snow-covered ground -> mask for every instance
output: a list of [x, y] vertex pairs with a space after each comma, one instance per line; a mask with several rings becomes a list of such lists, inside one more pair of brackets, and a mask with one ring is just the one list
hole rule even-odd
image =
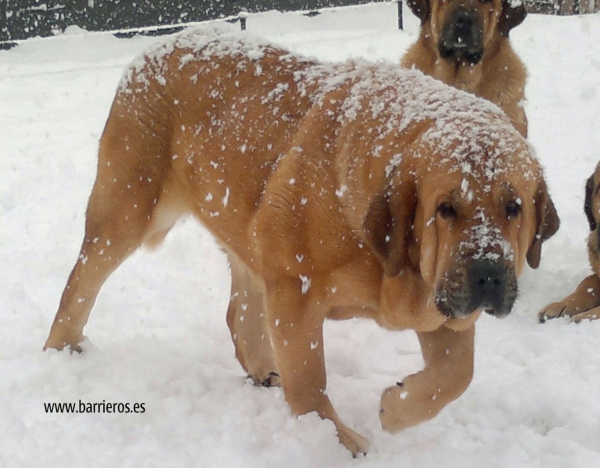
[[[526, 108], [530, 124], [530, 139], [545, 167], [550, 189], [562, 220], [561, 230], [544, 248], [541, 268], [524, 272], [515, 312], [501, 321], [485, 315], [477, 325], [475, 378], [466, 393], [432, 421], [393, 436], [381, 430], [377, 410], [382, 389], [423, 366], [417, 340], [412, 332], [390, 333], [362, 319], [325, 325], [330, 396], [344, 421], [372, 441], [368, 457], [354, 461], [337, 441], [332, 424], [312, 415], [292, 419], [280, 389], [256, 388], [249, 384], [235, 359], [225, 322], [230, 282], [225, 258], [209, 235], [191, 219], [176, 228], [157, 252], [139, 252], [111, 277], [101, 294], [85, 332], [90, 338], [81, 356], [41, 350], [82, 237], [85, 205], [95, 174], [97, 142], [122, 70], [139, 52], [162, 38], [117, 39], [107, 34], [88, 34], [75, 30], [55, 38], [28, 41], [9, 51], [0, 51], [0, 418], [0, 467], [312, 467], [412, 467], [597, 468], [600, 464], [600, 322], [573, 325], [560, 320], [538, 325], [536, 314], [540, 307], [569, 293], [588, 271], [584, 241], [588, 227], [582, 210], [584, 184], [600, 156], [600, 16], [557, 18], [530, 15], [510, 36], [529, 71]], [[251, 15], [248, 30], [302, 53], [328, 60], [362, 57], [397, 62], [417, 34], [417, 20], [406, 10], [406, 32], [397, 31], [395, 3], [333, 10], [311, 19], [295, 13]], [[86, 402], [144, 403], [144, 414], [46, 414], [43, 403]]]

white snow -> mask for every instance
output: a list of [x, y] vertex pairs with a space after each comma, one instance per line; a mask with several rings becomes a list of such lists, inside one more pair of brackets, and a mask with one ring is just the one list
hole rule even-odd
[[[235, 358], [225, 316], [231, 290], [226, 258], [206, 231], [190, 220], [180, 223], [157, 252], [137, 252], [109, 279], [99, 297], [86, 330], [90, 338], [80, 356], [41, 350], [82, 238], [86, 202], [95, 176], [97, 144], [115, 91], [128, 64], [146, 50], [153, 49], [166, 38], [139, 37], [126, 40], [78, 30], [48, 39], [29, 41], [10, 51], [0, 51], [0, 285], [0, 467], [10, 467], [235, 467], [378, 467], [595, 468], [600, 466], [600, 321], [573, 325], [560, 320], [538, 325], [536, 313], [544, 304], [568, 295], [589, 271], [585, 243], [588, 227], [582, 207], [585, 181], [600, 158], [600, 15], [561, 18], [531, 15], [511, 33], [512, 43], [530, 71], [525, 106], [529, 121], [529, 139], [543, 165], [563, 225], [557, 235], [545, 244], [540, 269], [524, 271], [515, 311], [502, 321], [485, 315], [477, 324], [475, 377], [467, 392], [431, 421], [393, 436], [381, 430], [378, 417], [379, 398], [383, 389], [423, 366], [414, 332], [388, 333], [367, 320], [326, 323], [324, 340], [328, 371], [328, 393], [342, 420], [371, 440], [368, 457], [355, 462], [337, 441], [332, 425], [313, 414], [292, 419], [280, 389], [253, 388]], [[396, 3], [329, 10], [314, 19], [296, 13], [248, 15], [248, 30], [298, 53], [332, 62], [350, 58], [397, 62], [418, 33], [418, 20], [405, 8], [405, 33], [396, 30]], [[43, 403], [144, 403], [144, 414], [46, 414]], [[223, 27], [235, 32], [240, 25], [227, 25]], [[254, 48], [246, 52], [259, 59]]]
[[301, 289], [302, 295], [308, 294], [307, 293], [310, 288], [311, 284], [311, 280], [309, 276], [305, 275], [299, 275], [299, 279], [301, 280]]

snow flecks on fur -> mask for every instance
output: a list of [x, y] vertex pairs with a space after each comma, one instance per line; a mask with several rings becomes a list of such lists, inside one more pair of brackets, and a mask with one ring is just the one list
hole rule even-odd
[[[375, 127], [370, 136], [374, 144], [369, 156], [379, 157], [381, 150], [380, 142], [391, 134], [400, 134], [415, 123], [429, 123], [422, 137], [423, 143], [445, 154], [447, 165], [452, 172], [461, 171], [482, 182], [492, 181], [497, 175], [508, 170], [522, 171], [525, 177], [531, 177], [531, 163], [525, 142], [510, 125], [509, 120], [501, 110], [491, 103], [445, 85], [415, 70], [405, 70], [392, 63], [356, 60], [339, 63], [315, 63], [307, 58], [288, 53], [285, 49], [277, 48], [281, 54], [278, 60], [284, 64], [305, 63], [301, 70], [291, 71], [300, 96], [309, 98], [313, 105], [323, 106], [327, 95], [343, 86], [351, 85], [341, 105], [341, 111], [337, 117], [341, 124], [353, 121], [361, 114], [361, 118], [372, 119]], [[134, 62], [121, 81], [121, 90], [127, 92], [132, 79], [146, 87], [152, 78], [162, 85], [166, 85], [168, 55], [177, 49], [184, 51], [179, 58], [179, 70], [191, 63], [201, 61], [209, 63], [212, 68], [219, 66], [219, 58], [227, 56], [239, 57], [238, 68], [262, 70], [261, 60], [269, 50], [277, 50], [269, 41], [246, 34], [233, 33], [218, 27], [182, 33]], [[288, 83], [275, 84], [262, 98], [261, 104], [271, 104], [277, 114], [276, 103], [291, 91]], [[403, 153], [393, 154], [385, 171], [388, 178], [400, 163]], [[473, 174], [474, 168], [482, 168], [482, 174]], [[508, 139], [507, 132], [513, 133]]]
[[[200, 30], [184, 31], [158, 47], [154, 47], [146, 51], [135, 60], [123, 76], [119, 85], [119, 90], [124, 91], [134, 80], [142, 84], [149, 85], [149, 78], [155, 78], [162, 86], [167, 84], [164, 76], [167, 63], [165, 58], [177, 49], [186, 49], [190, 52], [183, 55], [179, 60], [179, 70], [183, 69], [187, 64], [200, 60], [209, 61], [212, 57], [237, 56], [246, 58], [252, 61], [260, 60], [264, 55], [265, 49], [273, 47], [273, 44], [256, 36], [235, 33], [219, 26]], [[153, 77], [147, 77], [144, 71], [148, 62], [153, 73]]]
[[482, 260], [496, 262], [502, 258], [508, 261], [514, 261], [512, 247], [508, 241], [504, 238], [500, 229], [492, 224], [484, 208], [477, 207], [475, 218], [478, 222], [470, 227], [469, 231], [464, 233], [469, 236], [467, 240], [460, 243], [458, 247], [458, 252], [463, 256], [469, 256], [474, 260]]
[[[532, 165], [531, 150], [510, 124], [507, 116], [495, 105], [469, 94], [444, 85], [414, 70], [403, 70], [393, 64], [356, 61], [339, 65], [333, 79], [326, 79], [321, 87], [325, 92], [337, 84], [350, 81], [352, 85], [350, 93], [342, 105], [342, 120], [354, 121], [360, 113], [372, 119], [380, 127], [373, 129], [379, 141], [391, 134], [400, 134], [415, 123], [430, 123], [422, 135], [422, 143], [446, 155], [444, 160], [435, 162], [448, 167], [451, 172], [461, 171], [483, 181], [492, 181], [501, 173], [511, 170], [521, 171], [526, 178], [536, 175], [531, 172]], [[386, 169], [386, 177], [390, 176], [391, 172], [399, 163], [402, 157], [400, 153], [393, 155]], [[376, 143], [371, 152], [372, 156], [377, 157], [381, 150]], [[474, 173], [475, 168], [482, 168], [482, 173]], [[315, 67], [316, 74], [323, 72], [319, 67]]]
[[309, 276], [305, 275], [299, 275], [299, 279], [301, 280], [301, 291], [302, 295], [303, 295], [307, 294], [309, 289], [310, 289], [311, 284], [311, 280]]
[[222, 203], [223, 207], [227, 207], [229, 202], [230, 191], [229, 187], [226, 187], [225, 192], [225, 194], [222, 200]]
[[399, 164], [400, 164], [402, 156], [401, 154], [395, 154], [390, 160], [389, 165], [385, 167], [386, 178], [389, 178], [392, 173]]

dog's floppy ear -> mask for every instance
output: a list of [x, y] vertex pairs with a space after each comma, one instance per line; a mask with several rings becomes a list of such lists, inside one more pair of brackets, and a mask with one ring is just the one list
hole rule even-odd
[[502, 5], [502, 9], [498, 24], [498, 29], [501, 36], [508, 37], [510, 30], [523, 22], [527, 14], [525, 7], [525, 0], [503, 0]]
[[542, 180], [540, 184], [534, 200], [535, 205], [536, 223], [536, 233], [532, 242], [527, 252], [527, 261], [531, 268], [536, 268], [540, 265], [542, 243], [556, 233], [560, 225], [560, 221], [553, 203], [548, 193], [546, 183]]
[[384, 268], [385, 274], [390, 277], [398, 275], [406, 263], [408, 254], [408, 245], [410, 241], [416, 208], [416, 192], [413, 185], [406, 183], [398, 190], [387, 189], [377, 194], [370, 204], [369, 208], [362, 225], [363, 233], [367, 242], [377, 254]]
[[407, 5], [416, 16], [421, 19], [421, 24], [424, 24], [428, 18], [430, 13], [429, 0], [407, 0]]
[[597, 226], [597, 222], [594, 217], [592, 204], [594, 191], [594, 174], [586, 182], [585, 196], [584, 209], [591, 231], [595, 230]]

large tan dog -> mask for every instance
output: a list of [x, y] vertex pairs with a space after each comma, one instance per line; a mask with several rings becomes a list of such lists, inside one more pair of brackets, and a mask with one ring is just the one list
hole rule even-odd
[[558, 317], [565, 317], [574, 322], [579, 322], [583, 320], [595, 320], [600, 318], [600, 162], [586, 184], [584, 209], [590, 228], [590, 232], [587, 245], [589, 262], [593, 273], [582, 280], [574, 292], [561, 301], [549, 304], [542, 309], [538, 315], [541, 322]]
[[512, 49], [508, 38], [510, 30], [521, 23], [526, 15], [524, 2], [509, 0], [407, 0], [408, 5], [421, 21], [421, 28], [418, 40], [407, 52], [401, 61], [404, 67], [414, 67], [448, 84], [491, 101], [507, 113], [516, 128], [523, 136], [527, 137], [527, 119], [522, 105], [526, 76], [525, 67]]
[[526, 260], [535, 268], [539, 262], [542, 242], [557, 230], [558, 221], [537, 161], [504, 114], [486, 102], [446, 86], [415, 71], [367, 63], [319, 64], [251, 39], [214, 32], [179, 37], [133, 66], [118, 90], [100, 144], [97, 178], [90, 198], [82, 250], [65, 290], [45, 348], [79, 348], [90, 311], [103, 282], [140, 244], [160, 242], [179, 217], [191, 212], [214, 234], [228, 254], [232, 272], [232, 293], [227, 319], [240, 363], [257, 384], [280, 384], [295, 415], [315, 411], [335, 424], [341, 442], [354, 453], [367, 452], [367, 441], [340, 421], [327, 395], [322, 325], [325, 318], [370, 317], [388, 329], [415, 329], [419, 335], [426, 368], [383, 392], [380, 417], [384, 428], [395, 431], [431, 418], [466, 389], [472, 377], [474, 322], [483, 310], [501, 317], [510, 311], [517, 293], [516, 279]]

